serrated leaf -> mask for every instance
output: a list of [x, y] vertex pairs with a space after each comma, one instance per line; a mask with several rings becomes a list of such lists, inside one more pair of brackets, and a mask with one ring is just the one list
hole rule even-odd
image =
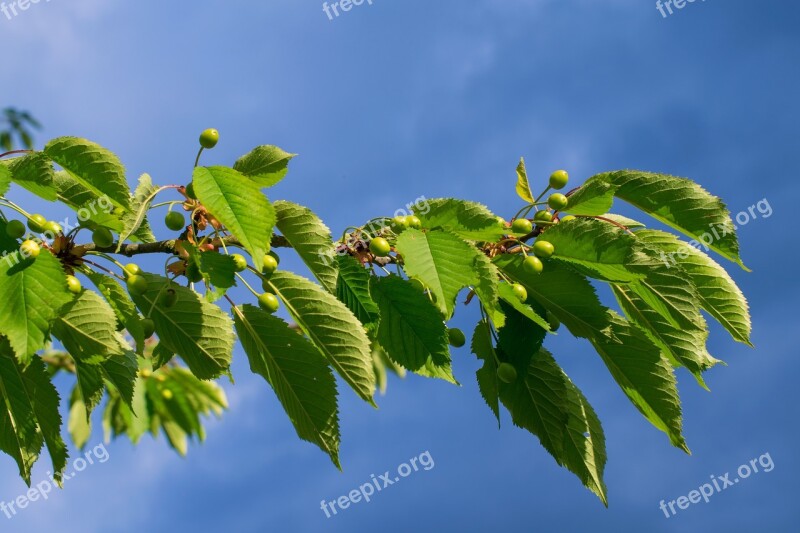
[[[185, 361], [194, 375], [201, 379], [213, 379], [227, 370], [231, 363], [234, 340], [232, 320], [220, 308], [206, 301], [193, 291], [159, 276], [143, 274], [148, 283], [148, 290], [143, 295], [131, 295], [139, 310], [154, 320], [156, 332], [162, 344]], [[159, 297], [165, 285], [176, 291], [177, 300], [174, 305], [167, 310]]]
[[651, 308], [625, 286], [612, 285], [615, 296], [625, 314], [632, 323], [640, 327], [652, 342], [661, 349], [662, 353], [670, 362], [674, 366], [684, 366], [690, 371], [701, 386], [707, 388], [701, 373], [721, 362], [709, 354], [706, 347], [708, 333], [704, 321], [696, 327], [691, 328], [687, 327], [675, 328], [663, 317]]
[[575, 215], [602, 215], [608, 212], [613, 205], [614, 197], [617, 188], [616, 186], [601, 180], [589, 181], [583, 185], [574, 193], [569, 198], [568, 207], [563, 211]]
[[253, 180], [261, 187], [270, 187], [278, 183], [284, 178], [288, 171], [288, 163], [298, 154], [291, 154], [275, 146], [267, 145], [263, 145], [257, 147], [247, 154], [238, 159], [232, 168]]
[[668, 435], [673, 445], [690, 454], [682, 433], [682, 423], [680, 401], [673, 369], [662, 355], [658, 347], [654, 344], [639, 330], [614, 313], [609, 311], [611, 325], [610, 332], [605, 335], [599, 334], [590, 340], [600, 355], [614, 378], [633, 404], [654, 426]]
[[124, 167], [116, 156], [106, 149], [88, 140], [72, 137], [62, 137], [51, 140], [44, 148], [44, 153], [54, 162], [62, 167], [71, 177], [97, 197], [107, 196], [115, 206], [130, 209], [131, 198]]
[[557, 224], [546, 231], [539, 239], [549, 242], [556, 248], [552, 260], [568, 263], [583, 274], [593, 278], [609, 282], [621, 282], [625, 283], [644, 278], [645, 274], [634, 272], [628, 265], [630, 256], [636, 241], [635, 237], [606, 222], [589, 218], [581, 218], [562, 224]]
[[669, 233], [651, 230], [637, 232], [637, 238], [659, 250], [659, 258], [668, 266], [676, 262], [685, 271], [695, 285], [702, 308], [706, 310], [728, 330], [735, 340], [750, 345], [751, 322], [748, 303], [742, 292], [727, 272], [716, 262], [700, 250], [685, 243]]
[[276, 221], [275, 209], [253, 181], [232, 169], [224, 167], [196, 167], [193, 174], [193, 183], [196, 194], [201, 203], [238, 239], [251, 255], [256, 269], [260, 271], [263, 267], [263, 259], [271, 240], [272, 231]]
[[9, 189], [12, 180], [12, 176], [10, 171], [6, 165], [0, 165], [0, 196], [5, 196]]
[[127, 292], [118, 281], [110, 276], [93, 272], [87, 275], [110, 306], [119, 322], [130, 334], [136, 343], [137, 353], [141, 355], [144, 351], [145, 338], [140, 316], [133, 301], [130, 298]]
[[338, 276], [336, 288], [336, 296], [341, 301], [351, 310], [368, 331], [373, 331], [377, 328], [380, 318], [380, 313], [377, 305], [370, 294], [370, 282], [371, 276], [368, 270], [361, 265], [356, 259], [348, 255], [341, 255], [336, 257], [338, 265]]
[[337, 277], [338, 277], [334, 246], [329, 228], [308, 208], [286, 201], [276, 201], [274, 205], [276, 214], [276, 226], [322, 286], [332, 293], [336, 293]]
[[91, 424], [87, 410], [80, 393], [77, 387], [74, 387], [70, 399], [70, 406], [68, 422], [68, 430], [74, 444], [79, 450], [83, 450], [91, 435]]
[[51, 202], [57, 200], [58, 196], [58, 190], [54, 180], [54, 170], [51, 162], [47, 156], [39, 151], [14, 160], [8, 168], [11, 172], [13, 181], [27, 190], [43, 199]]
[[52, 324], [62, 307], [71, 301], [73, 297], [68, 291], [64, 271], [59, 261], [49, 252], [43, 250], [37, 259], [22, 259], [19, 252], [15, 252], [0, 259], [0, 318], [0, 335], [7, 337], [20, 362], [26, 364], [34, 353], [44, 346]]
[[519, 197], [524, 201], [530, 204], [535, 202], [530, 186], [525, 165], [524, 158], [521, 158], [516, 170], [517, 178], [516, 191]]
[[[217, 300], [223, 296], [228, 289], [236, 285], [236, 261], [229, 255], [217, 253], [197, 253], [195, 257], [201, 273], [206, 281], [206, 286], [210, 285], [207, 297], [212, 302]], [[212, 286], [214, 290], [210, 290]]]
[[520, 283], [526, 288], [528, 295], [551, 312], [577, 337], [590, 338], [598, 332], [607, 329], [610, 324], [607, 309], [600, 302], [593, 287], [585, 277], [567, 267], [551, 261], [541, 274], [528, 274], [522, 267], [523, 258], [519, 255], [505, 254], [494, 258], [495, 264], [514, 281]]
[[438, 307], [445, 319], [449, 319], [454, 313], [456, 296], [463, 288], [479, 284], [481, 280], [476, 271], [475, 267], [480, 251], [453, 234], [441, 231], [432, 231], [426, 232], [410, 229], [400, 234], [397, 239], [395, 248], [403, 259], [403, 265], [408, 276], [419, 280], [431, 291]]
[[498, 330], [498, 341], [497, 350], [501, 361], [512, 364], [520, 374], [524, 374], [530, 363], [531, 358], [539, 351], [543, 344], [547, 331], [543, 328], [531, 323], [527, 316], [519, 312], [504, 301], [501, 306], [506, 316], [506, 321], [504, 326]]
[[509, 231], [504, 225], [485, 205], [474, 202], [450, 198], [428, 200], [414, 208], [414, 212], [421, 220], [424, 228], [448, 231], [466, 240], [494, 242], [503, 237]]
[[[666, 175], [632, 170], [624, 170], [599, 174], [588, 181], [604, 181], [617, 187], [616, 196], [644, 211], [665, 224], [695, 239], [701, 239], [704, 234], [708, 235], [712, 248], [723, 256], [746, 269], [739, 256], [739, 246], [734, 225], [727, 208], [721, 199], [710, 194], [698, 184], [688, 179]], [[712, 229], [716, 232], [719, 238], [713, 238]]]
[[130, 208], [122, 217], [123, 228], [119, 236], [117, 250], [118, 253], [124, 242], [134, 234], [143, 242], [153, 242], [156, 240], [150, 229], [147, 219], [147, 214], [154, 199], [161, 190], [153, 185], [151, 177], [147, 174], [141, 174], [138, 185], [134, 193]]
[[531, 359], [529, 364], [512, 385], [501, 384], [500, 391], [502, 401], [511, 414], [513, 423], [537, 436], [543, 446], [556, 460], [559, 465], [564, 466], [579, 477], [584, 485], [595, 494], [607, 505], [607, 490], [602, 477], [606, 461], [605, 437], [599, 419], [586, 399], [545, 349], [540, 349]]
[[38, 458], [43, 444], [46, 445], [52, 460], [54, 478], [60, 486], [68, 456], [67, 448], [61, 437], [60, 432], [62, 420], [59, 411], [60, 398], [49, 378], [42, 360], [37, 357], [33, 358], [24, 370], [16, 360], [7, 341], [0, 339], [0, 429], [0, 449], [14, 458], [18, 465], [21, 476], [30, 487], [31, 468]]
[[374, 406], [375, 379], [372, 367], [372, 359], [369, 341], [362, 325], [349, 309], [332, 295], [326, 292], [318, 285], [300, 276], [279, 270], [270, 277], [269, 283], [286, 306], [291, 316], [339, 374], [356, 392], [361, 398]]
[[624, 216], [611, 213], [606, 213], [602, 215], [602, 218], [607, 220], [621, 225], [629, 229], [633, 229], [644, 228], [645, 224], [630, 218]]
[[340, 468], [338, 453], [340, 441], [336, 382], [326, 360], [311, 343], [291, 329], [283, 321], [249, 305], [244, 305], [234, 315], [236, 330], [249, 359], [251, 371], [260, 375], [270, 384], [293, 424], [300, 438], [315, 444], [328, 454], [336, 466]]
[[[548, 332], [552, 331], [547, 320], [538, 314], [529, 304], [521, 302], [514, 292], [510, 284], [506, 283], [499, 284], [500, 298], [517, 312], [524, 316], [541, 328]], [[499, 324], [498, 328], [504, 327]]]
[[392, 360], [409, 370], [417, 372], [428, 364], [435, 367], [443, 367], [445, 374], [451, 377], [447, 329], [437, 309], [419, 288], [396, 276], [392, 275], [385, 277], [373, 278], [370, 285], [371, 291], [380, 311], [381, 319], [377, 334], [378, 340]]
[[76, 211], [81, 225], [92, 229], [101, 226], [118, 233], [123, 230], [123, 223], [120, 217], [113, 213], [113, 203], [84, 186], [65, 171], [57, 171], [54, 176], [54, 182], [58, 190], [58, 199], [62, 202]]
[[491, 326], [485, 319], [478, 323], [472, 337], [471, 346], [471, 351], [479, 359], [483, 361], [483, 365], [480, 369], [476, 371], [476, 377], [482, 397], [494, 414], [500, 427], [499, 402], [499, 384], [497, 374], [497, 360], [490, 330]]

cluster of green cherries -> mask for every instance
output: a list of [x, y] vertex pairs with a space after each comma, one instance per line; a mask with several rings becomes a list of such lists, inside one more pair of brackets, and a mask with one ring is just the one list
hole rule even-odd
[[[9, 221], [6, 226], [6, 234], [11, 238], [17, 240], [26, 237], [28, 228], [32, 232], [37, 234], [48, 233], [55, 235], [60, 235], [63, 231], [62, 227], [55, 221], [48, 221], [42, 214], [34, 214], [29, 217], [27, 223], [27, 229], [24, 223], [19, 220], [14, 219]], [[35, 259], [39, 256], [41, 249], [40, 243], [31, 238], [27, 238], [20, 244], [20, 253], [24, 258]], [[79, 279], [72, 275], [67, 275], [66, 280], [68, 290], [74, 294], [78, 294], [83, 290]]]
[[[389, 227], [396, 235], [407, 229], [422, 229], [422, 222], [416, 215], [407, 215], [405, 216], [396, 216], [390, 220]], [[369, 246], [370, 252], [376, 257], [388, 257], [393, 249], [386, 238], [378, 236], [371, 239]]]

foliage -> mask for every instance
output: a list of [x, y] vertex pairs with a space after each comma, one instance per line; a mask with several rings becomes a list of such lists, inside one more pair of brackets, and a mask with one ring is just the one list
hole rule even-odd
[[[337, 380], [373, 406], [376, 389], [385, 390], [387, 371], [416, 374], [457, 384], [450, 349], [465, 344], [461, 330], [447, 329], [461, 295], [481, 312], [470, 347], [483, 365], [476, 375], [481, 394], [499, 423], [503, 406], [514, 424], [536, 435], [544, 448], [606, 504], [606, 445], [602, 425], [589, 401], [543, 345], [560, 327], [589, 342], [636, 409], [677, 447], [687, 451], [674, 369], [684, 367], [704, 386], [703, 373], [720, 361], [706, 351], [707, 326], [700, 309], [719, 321], [737, 341], [749, 344], [750, 320], [746, 299], [725, 270], [700, 249], [668, 233], [608, 212], [615, 199], [623, 199], [691, 239], [700, 239], [725, 258], [743, 266], [729, 213], [722, 202], [688, 179], [629, 170], [596, 175], [566, 194], [544, 195], [567, 184], [568, 174], [558, 170], [538, 197], [522, 161], [517, 168], [516, 191], [525, 205], [507, 222], [479, 203], [451, 198], [430, 200], [405, 217], [371, 219], [365, 226], [347, 228], [339, 241], [309, 208], [287, 201], [272, 201], [262, 192], [285, 178], [293, 155], [273, 146], [259, 146], [228, 167], [199, 167], [201, 148], [191, 183], [156, 186], [146, 174], [132, 192], [123, 165], [112, 152], [83, 138], [65, 137], [51, 140], [41, 152], [16, 153], [0, 162], [0, 252], [0, 396], [0, 448], [16, 460], [23, 478], [30, 483], [30, 469], [46, 444], [58, 477], [66, 464], [66, 449], [60, 435], [59, 397], [50, 380], [58, 371], [75, 374], [67, 427], [79, 448], [91, 438], [91, 411], [102, 404], [106, 438], [125, 436], [135, 443], [146, 433], [163, 433], [172, 448], [185, 455], [189, 439], [204, 440], [203, 416], [221, 413], [228, 406], [217, 379], [229, 376], [237, 338], [254, 373], [262, 377], [273, 390], [301, 438], [320, 447], [338, 468], [341, 436]], [[13, 184], [76, 210], [82, 222], [78, 228], [60, 228], [20, 208], [6, 196]], [[277, 249], [293, 248], [316, 281], [279, 269]], [[158, 253], [167, 256], [166, 272], [150, 273], [116, 258]], [[162, 241], [153, 236], [149, 217], [168, 206], [168, 227], [179, 228]], [[605, 306], [597, 296], [596, 285], [609, 284], [622, 314]], [[253, 295], [252, 303], [234, 301], [229, 290], [241, 285]], [[201, 139], [204, 149], [215, 146], [219, 133], [209, 129]], [[89, 281], [83, 289], [66, 281], [74, 273]], [[31, 232], [5, 216], [14, 212], [26, 220]], [[161, 194], [172, 194], [172, 200], [154, 203]], [[280, 304], [286, 319], [273, 315]], [[77, 240], [92, 231], [92, 239]]]

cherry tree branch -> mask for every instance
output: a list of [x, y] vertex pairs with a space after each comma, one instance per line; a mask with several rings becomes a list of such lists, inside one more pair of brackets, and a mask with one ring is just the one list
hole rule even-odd
[[[89, 243], [80, 245], [76, 245], [76, 250], [103, 252], [107, 254], [117, 254], [129, 257], [146, 254], [176, 254], [175, 246], [178, 241], [174, 239], [149, 243], [123, 243], [118, 253], [116, 243], [109, 247], [99, 247], [93, 243]], [[216, 247], [227, 246], [243, 248], [241, 242], [234, 236], [212, 239], [208, 241]], [[283, 236], [273, 235], [271, 242], [271, 248], [292, 248], [291, 244]]]

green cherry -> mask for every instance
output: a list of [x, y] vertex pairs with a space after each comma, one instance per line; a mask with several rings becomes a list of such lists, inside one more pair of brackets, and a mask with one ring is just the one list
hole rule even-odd
[[514, 220], [512, 224], [511, 228], [514, 233], [519, 233], [526, 234], [531, 232], [533, 228], [531, 221], [527, 219], [523, 218], [519, 218]]
[[512, 291], [515, 297], [516, 297], [524, 304], [528, 297], [527, 290], [520, 284], [516, 283], [512, 285]]
[[567, 222], [576, 219], [576, 217], [572, 215], [568, 215], [560, 219], [559, 217], [559, 221], [561, 222]]
[[278, 269], [279, 263], [275, 256], [268, 254], [263, 257], [263, 263], [262, 274], [267, 277], [271, 276], [274, 272]]
[[21, 244], [20, 248], [20, 252], [24, 258], [31, 258], [36, 259], [39, 255], [41, 250], [40, 245], [36, 242], [32, 240], [26, 240]]
[[161, 305], [165, 308], [170, 308], [174, 306], [177, 301], [178, 297], [177, 292], [172, 288], [168, 288], [162, 295], [160, 301]]
[[405, 217], [406, 224], [409, 228], [418, 229], [422, 228], [422, 222], [417, 216], [413, 215], [409, 215]]
[[240, 254], [233, 254], [230, 256], [234, 262], [234, 270], [237, 272], [241, 272], [247, 269], [247, 261], [245, 257]]
[[167, 228], [173, 231], [178, 231], [184, 228], [186, 223], [185, 218], [180, 212], [171, 211], [166, 214], [165, 220], [165, 224]]
[[188, 198], [193, 200], [197, 200], [197, 197], [194, 188], [193, 183], [189, 183], [185, 188], [185, 193]]
[[67, 278], [67, 286], [70, 293], [76, 294], [80, 294], [82, 289], [81, 282], [75, 276], [69, 275]]
[[517, 377], [517, 372], [514, 366], [508, 363], [501, 363], [497, 371], [497, 375], [500, 380], [501, 381], [507, 384], [510, 384], [516, 381]]
[[210, 128], [203, 131], [200, 136], [199, 141], [202, 147], [206, 149], [210, 149], [214, 148], [217, 144], [220, 136], [218, 130]]
[[537, 257], [542, 258], [548, 258], [552, 256], [555, 252], [555, 248], [552, 243], [542, 240], [537, 240], [534, 244], [532, 248], [533, 252]]
[[397, 216], [392, 218], [390, 226], [395, 233], [399, 233], [408, 228], [408, 222], [406, 217], [402, 216]]
[[534, 256], [527, 256], [523, 262], [523, 269], [526, 273], [531, 274], [539, 274], [543, 271], [544, 267], [543, 263], [538, 257]]
[[542, 222], [547, 223], [552, 222], [553, 216], [549, 211], [543, 210], [537, 212], [534, 217], [534, 220], [537, 224]]
[[95, 245], [100, 248], [107, 248], [112, 246], [114, 242], [113, 234], [108, 229], [103, 227], [99, 227], [94, 231], [92, 235], [92, 239]]
[[548, 206], [554, 210], [559, 211], [565, 209], [568, 205], [568, 198], [564, 195], [560, 193], [555, 193], [550, 196], [548, 200]]
[[371, 252], [377, 257], [385, 257], [389, 255], [391, 251], [391, 247], [389, 243], [385, 238], [381, 237], [375, 237], [370, 243], [369, 247]]
[[40, 214], [33, 214], [28, 220], [28, 225], [29, 229], [35, 233], [43, 233], [47, 228], [47, 221], [45, 217]]
[[454, 347], [457, 348], [463, 347], [466, 343], [465, 335], [461, 329], [455, 328], [449, 328], [448, 331], [448, 336], [449, 344]]
[[140, 275], [131, 275], [127, 280], [127, 286], [130, 293], [134, 295], [142, 295], [147, 292], [148, 288], [148, 283], [146, 279]]
[[279, 306], [279, 301], [277, 297], [273, 294], [269, 293], [262, 293], [258, 298], [258, 303], [261, 308], [265, 311], [269, 313], [274, 313], [278, 310]]
[[197, 283], [203, 280], [203, 275], [198, 265], [194, 263], [188, 263], [185, 270], [185, 275], [191, 283]]
[[142, 273], [142, 269], [138, 265], [134, 263], [130, 263], [123, 268], [123, 273], [126, 279], [132, 276], [139, 275]]
[[54, 221], [48, 221], [46, 225], [45, 232], [51, 233], [54, 237], [62, 233], [63, 229], [60, 224]]
[[148, 318], [146, 318], [141, 321], [141, 325], [143, 330], [144, 338], [148, 339], [154, 335], [155, 331], [155, 324], [153, 320]]
[[550, 176], [549, 181], [550, 187], [553, 189], [559, 190], [563, 188], [567, 185], [569, 178], [568, 173], [564, 170], [557, 170]]
[[19, 220], [10, 220], [6, 226], [6, 233], [9, 237], [13, 239], [17, 239], [21, 238], [25, 235], [26, 231], [25, 225]]

